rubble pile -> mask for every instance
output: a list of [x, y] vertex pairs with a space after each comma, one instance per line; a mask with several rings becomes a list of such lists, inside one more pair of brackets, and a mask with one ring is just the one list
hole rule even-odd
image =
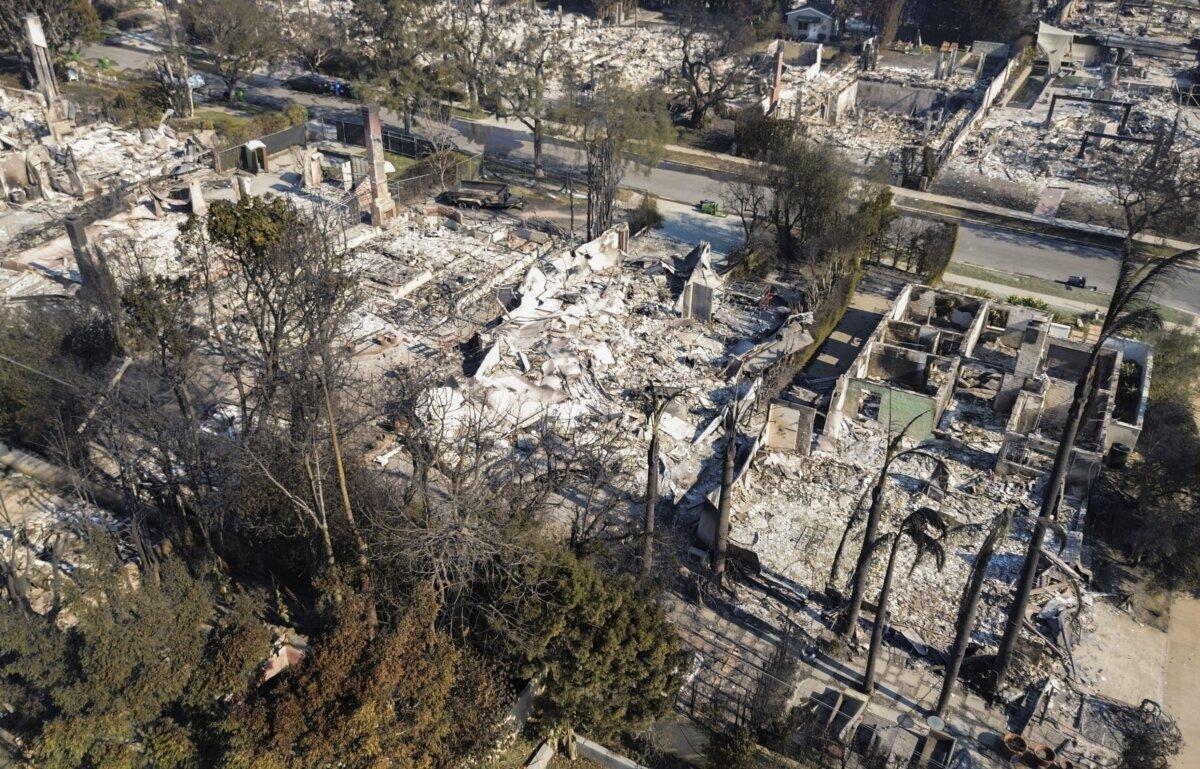
[[[1133, 158], [1144, 151], [1142, 145], [1106, 141], [1101, 150], [1090, 149], [1078, 157], [1084, 132], [1114, 127], [1121, 114], [1118, 108], [1101, 108], [1085, 103], [1058, 102], [1051, 126], [1045, 126], [1046, 112], [1006, 108], [993, 111], [955, 157], [950, 166], [960, 171], [975, 172], [988, 178], [1030, 183], [1038, 181], [1078, 182], [1080, 187], [1097, 187], [1112, 182], [1114, 171], [1128, 166], [1121, 158]], [[1184, 111], [1165, 100], [1146, 99], [1138, 102], [1130, 116], [1129, 127], [1132, 136], [1152, 136], [1174, 132], [1176, 148], [1186, 156], [1200, 155], [1200, 121], [1190, 110]], [[1066, 94], [1092, 97], [1097, 91], [1091, 88], [1075, 87], [1058, 91]]]
[[878, 110], [859, 108], [851, 118], [837, 125], [829, 125], [822, 122], [805, 123], [807, 134], [821, 144], [835, 148], [844, 153], [848, 158], [862, 167], [868, 168], [882, 159], [892, 166], [900, 164], [902, 148], [919, 142], [922, 134], [923, 120]]
[[106, 124], [98, 124], [89, 128], [79, 129], [64, 141], [60, 150], [71, 155], [80, 175], [108, 186], [114, 182], [134, 183], [166, 173], [169, 162], [181, 157], [181, 144], [169, 130], [149, 130], [137, 133]]
[[27, 143], [45, 130], [46, 117], [44, 108], [33, 100], [10, 94], [4, 89], [0, 87], [0, 137], [3, 137], [0, 149], [7, 148], [3, 145], [10, 143]]
[[[503, 27], [497, 30], [505, 47], [517, 47], [532, 36], [562, 35], [567, 59], [559, 64], [574, 71], [575, 77], [583, 82], [593, 82], [604, 71], [616, 72], [622, 80], [635, 88], [668, 82], [682, 63], [676, 31], [664, 26], [616, 26], [573, 12], [538, 10], [534, 13], [522, 7], [520, 11], [509, 14]], [[567, 96], [561, 79], [551, 84], [550, 93], [553, 99]]]
[[[45, 616], [52, 610], [54, 598], [53, 585], [55, 568], [51, 561], [54, 552], [58, 553], [60, 579], [70, 580], [70, 574], [86, 565], [88, 547], [79, 534], [88, 526], [111, 527], [118, 525], [105, 509], [76, 498], [63, 497], [28, 475], [0, 470], [0, 498], [4, 500], [0, 512], [0, 558], [15, 571], [14, 578], [23, 579], [28, 583], [27, 596], [32, 610]], [[70, 626], [76, 621], [69, 611], [63, 611], [55, 620], [62, 626]], [[133, 574], [137, 570], [130, 565]]]
[[1136, 4], [1120, 2], [1116, 0], [1089, 0], [1078, 5], [1074, 12], [1074, 18], [1064, 25], [1070, 28], [1102, 27], [1107, 31], [1133, 37], [1151, 36], [1163, 40], [1178, 43], [1186, 43], [1200, 34], [1200, 16], [1195, 13], [1194, 6], [1188, 7], [1181, 4]]
[[[922, 479], [929, 475], [931, 463], [921, 458], [893, 465], [880, 532], [889, 533], [906, 514], [923, 505], [940, 509], [952, 528], [945, 541], [947, 559], [941, 571], [927, 558], [912, 571], [912, 548], [903, 549], [899, 567], [906, 576], [904, 589], [894, 594], [893, 622], [929, 644], [945, 649], [952, 642], [957, 608], [975, 554], [996, 514], [1005, 509], [1034, 510], [1039, 498], [1034, 482], [1020, 477], [996, 475], [991, 468], [1003, 435], [1003, 423], [990, 415], [990, 406], [959, 395], [943, 419], [944, 438], [928, 443], [931, 452], [944, 461], [950, 473], [944, 496], [930, 493]], [[855, 508], [861, 504], [865, 514], [868, 492], [882, 463], [888, 434], [879, 423], [848, 421], [834, 451], [803, 455], [771, 452], [760, 461], [751, 492], [741, 492], [734, 500], [732, 540], [757, 552], [765, 567], [816, 592], [824, 589], [841, 535]], [[1030, 530], [1027, 520], [1019, 521], [991, 562], [974, 638], [981, 643], [996, 643], [1002, 628], [1007, 597], [1016, 578]], [[862, 534], [861, 522], [852, 530], [834, 587], [843, 589], [852, 571]], [[867, 595], [879, 589], [887, 559], [875, 559]]]
[[[650, 381], [684, 389], [661, 422], [662, 459], [665, 466], [663, 492], [678, 501], [698, 483], [720, 431], [713, 429], [723, 407], [736, 396], [746, 397], [750, 387], [732, 388], [725, 369], [735, 357], [754, 358], [755, 342], [770, 337], [783, 320], [775, 309], [760, 307], [758, 298], [722, 293], [709, 323], [680, 315], [674, 271], [693, 247], [657, 235], [631, 240], [626, 253], [604, 240], [612, 231], [581, 248], [547, 253], [510, 281], [498, 281], [500, 306], [489, 296], [493, 313], [500, 312], [500, 323], [458, 327], [456, 340], [477, 333], [466, 349], [430, 335], [447, 333], [443, 323], [426, 326], [436, 305], [437, 281], [453, 280], [444, 270], [413, 295], [414, 311], [406, 311], [396, 329], [399, 336], [441, 351], [425, 363], [440, 358], [444, 367], [506, 424], [519, 425], [543, 418], [565, 430], [615, 423], [628, 425], [628, 436], [644, 432], [644, 388]], [[644, 444], [625, 442], [620, 460], [631, 478], [644, 474]], [[465, 409], [470, 396], [455, 385], [441, 395]], [[414, 236], [406, 233], [397, 240], [412, 244]], [[474, 317], [486, 317], [482, 308]]]
[[135, 190], [140, 186], [169, 174], [200, 168], [195, 161], [200, 148], [193, 142], [183, 142], [166, 126], [134, 132], [104, 122], [77, 126], [71, 118], [57, 119], [51, 116], [64, 110], [62, 101], [54, 104], [50, 113], [20, 96], [8, 95], [0, 88], [0, 212], [11, 205], [19, 208], [19, 218], [4, 222], [4, 229], [14, 236], [41, 223], [51, 223], [85, 202], [114, 191]]
[[[1200, 28], [1200, 12], [1181, 6], [1133, 6], [1105, 0], [1093, 0], [1078, 7], [1059, 29], [1043, 24], [1038, 37], [1039, 54], [1050, 63], [1046, 75], [1037, 70], [1017, 96], [1005, 106], [998, 103], [947, 166], [947, 172], [985, 188], [991, 184], [1008, 182], [1034, 191], [1049, 184], [1066, 190], [1083, 201], [1108, 201], [1106, 190], [1127, 166], [1157, 142], [1166, 142], [1188, 162], [1200, 154], [1200, 115], [1191, 96], [1197, 55], [1189, 42]], [[1105, 104], [1069, 100], [1063, 96], [1117, 102]], [[1132, 105], [1126, 124], [1121, 124], [1125, 104]], [[1134, 142], [1111, 138], [1119, 134], [1130, 137]]]

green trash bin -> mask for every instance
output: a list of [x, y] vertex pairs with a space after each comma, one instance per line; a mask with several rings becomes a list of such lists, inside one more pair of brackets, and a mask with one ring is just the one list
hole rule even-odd
[[703, 213], [711, 215], [717, 215], [719, 211], [719, 207], [717, 201], [707, 200], [702, 200], [699, 205], [699, 210]]

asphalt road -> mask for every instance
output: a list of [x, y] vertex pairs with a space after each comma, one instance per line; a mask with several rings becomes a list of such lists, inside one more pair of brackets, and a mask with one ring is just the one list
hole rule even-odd
[[[1100, 291], [1111, 292], [1117, 276], [1118, 254], [1115, 250], [1061, 239], [984, 225], [960, 224], [959, 242], [953, 259], [960, 262], [1003, 272], [1014, 273], [1055, 281], [1065, 281], [1069, 275], [1084, 275], [1089, 285], [1096, 285]], [[1154, 294], [1154, 299], [1163, 305], [1200, 315], [1200, 270], [1186, 269], [1158, 287]]]
[[[1117, 255], [1114, 250], [1052, 237], [991, 226], [962, 223], [955, 260], [986, 268], [1064, 282], [1069, 275], [1086, 275], [1088, 282], [1107, 292], [1112, 289], [1117, 273]], [[704, 199], [719, 199], [726, 174], [667, 160], [652, 169], [629, 167], [623, 185], [652, 193], [664, 199], [692, 205]], [[455, 118], [451, 126], [461, 135], [460, 146], [463, 150], [516, 161], [533, 162], [532, 133], [516, 121], [503, 125], [482, 124]], [[249, 78], [248, 90], [276, 97], [294, 99], [311, 107], [315, 117], [324, 113], [356, 111], [355, 103], [328, 96], [298, 93], [280, 86], [278, 80], [258, 74]], [[1158, 288], [1154, 299], [1165, 305], [1200, 315], [1200, 271], [1184, 270], [1180, 276]], [[94, 45], [84, 53], [89, 57], [105, 56], [124, 68], [149, 68], [156, 47], [148, 41], [125, 38], [126, 43]], [[584, 160], [581, 151], [571, 143], [547, 137], [543, 149], [544, 163], [549, 167], [582, 169]], [[400, 116], [383, 109], [381, 116], [385, 122], [400, 125]]]

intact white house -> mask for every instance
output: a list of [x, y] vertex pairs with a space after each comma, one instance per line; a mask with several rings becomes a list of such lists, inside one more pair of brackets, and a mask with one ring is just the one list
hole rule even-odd
[[795, 39], [817, 42], [822, 42], [830, 39], [833, 35], [834, 23], [831, 13], [825, 8], [813, 3], [804, 3], [784, 13], [787, 26], [791, 36]]

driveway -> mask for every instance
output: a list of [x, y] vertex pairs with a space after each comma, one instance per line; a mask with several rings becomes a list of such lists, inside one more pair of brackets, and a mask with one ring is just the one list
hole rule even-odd
[[1183, 753], [1175, 759], [1172, 765], [1181, 769], [1200, 767], [1200, 695], [1200, 598], [1190, 595], [1178, 595], [1173, 602], [1169, 629], [1165, 684], [1164, 709], [1177, 719], [1185, 743]]

